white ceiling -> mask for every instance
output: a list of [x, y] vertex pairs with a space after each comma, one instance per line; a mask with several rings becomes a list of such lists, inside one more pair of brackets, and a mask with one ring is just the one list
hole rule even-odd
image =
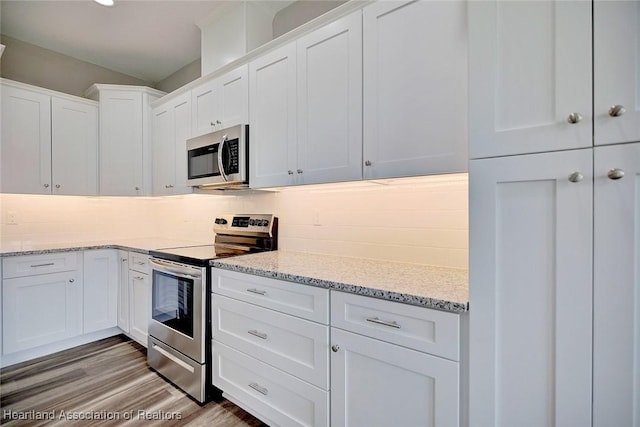
[[142, 79], [152, 84], [156, 83], [200, 57], [200, 30], [196, 24], [211, 16], [225, 2], [220, 0], [115, 0], [116, 4], [112, 7], [101, 6], [91, 0], [1, 0], [0, 5], [0, 32], [10, 37]]

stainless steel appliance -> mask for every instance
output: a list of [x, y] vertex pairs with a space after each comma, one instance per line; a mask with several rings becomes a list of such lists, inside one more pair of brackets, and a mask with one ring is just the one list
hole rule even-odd
[[277, 249], [277, 218], [269, 214], [223, 215], [216, 218], [214, 224], [215, 240], [213, 245], [168, 248], [150, 251], [152, 271], [151, 310], [147, 355], [149, 366], [189, 394], [200, 403], [207, 401], [210, 394], [211, 362], [210, 344], [211, 340], [210, 313], [210, 275], [209, 260]]
[[248, 152], [249, 130], [248, 125], [237, 125], [232, 127], [206, 134], [187, 140], [187, 185], [206, 188], [239, 187], [248, 186]]

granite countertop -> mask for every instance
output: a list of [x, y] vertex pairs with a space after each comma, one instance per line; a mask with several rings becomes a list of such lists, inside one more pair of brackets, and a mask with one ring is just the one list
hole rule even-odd
[[149, 237], [151, 238], [121, 239], [114, 239], [102, 241], [90, 241], [70, 242], [39, 244], [28, 244], [24, 243], [16, 244], [4, 243], [0, 249], [0, 256], [5, 257], [14, 256], [43, 254], [60, 252], [77, 251], [97, 249], [119, 249], [147, 254], [152, 250], [176, 247], [204, 245], [209, 244], [206, 242], [199, 242], [187, 240], [159, 238]]
[[210, 263], [214, 267], [303, 284], [358, 294], [372, 297], [458, 313], [466, 312], [469, 308], [468, 279], [468, 270], [375, 260], [285, 251], [274, 251], [215, 260]]

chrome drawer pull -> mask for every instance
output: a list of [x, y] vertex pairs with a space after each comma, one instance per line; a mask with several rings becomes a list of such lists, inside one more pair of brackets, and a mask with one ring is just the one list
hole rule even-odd
[[55, 263], [51, 262], [53, 263], [47, 263], [41, 264], [31, 265], [32, 268], [40, 267], [51, 266], [55, 265]]
[[372, 318], [366, 318], [367, 321], [370, 322], [399, 329], [401, 326], [397, 323], [394, 321], [385, 321], [375, 317]]
[[247, 292], [256, 293], [254, 294], [262, 295], [266, 295], [266, 291], [259, 290], [254, 288], [250, 289], [247, 289]]
[[267, 334], [259, 332], [256, 330], [249, 330], [248, 333], [262, 339], [266, 340], [267, 338]]
[[266, 388], [262, 387], [256, 383], [250, 383], [249, 386], [250, 387], [262, 394], [266, 396], [267, 394], [268, 396], [268, 391]]

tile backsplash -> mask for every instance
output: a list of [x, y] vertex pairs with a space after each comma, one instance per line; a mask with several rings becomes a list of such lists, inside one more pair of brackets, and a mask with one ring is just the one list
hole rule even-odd
[[468, 267], [468, 177], [465, 173], [427, 177], [293, 187], [271, 192], [255, 191], [225, 192], [221, 194], [195, 194], [167, 197], [88, 197], [0, 194], [1, 227], [0, 242], [3, 248], [18, 250], [34, 245], [72, 241], [97, 241], [113, 239], [152, 237], [190, 240], [209, 244], [213, 239], [212, 220], [219, 213], [275, 213], [280, 220], [279, 241], [280, 249], [409, 262], [463, 268]]

